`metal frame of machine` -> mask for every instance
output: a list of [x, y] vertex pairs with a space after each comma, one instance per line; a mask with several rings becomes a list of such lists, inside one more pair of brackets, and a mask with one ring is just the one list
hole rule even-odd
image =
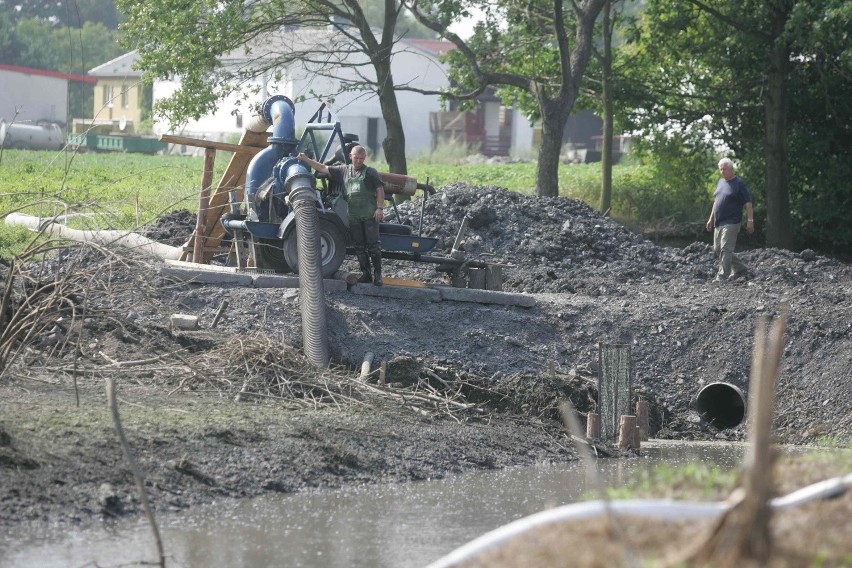
[[[237, 202], [235, 192], [231, 197], [231, 212], [222, 216], [221, 223], [234, 240], [239, 265], [244, 266], [249, 255], [253, 257], [257, 268], [283, 273], [298, 272], [297, 235], [294, 212], [288, 198], [292, 184], [310, 183], [315, 192], [319, 218], [320, 248], [323, 276], [329, 277], [339, 269], [349, 249], [348, 220], [341, 188], [310, 171], [294, 157], [301, 151], [318, 156], [318, 160], [329, 165], [349, 162], [348, 151], [357, 141], [357, 137], [345, 134], [326, 106], [322, 105], [305, 126], [301, 138], [297, 140], [293, 123], [294, 105], [287, 97], [275, 95], [263, 104], [263, 118], [273, 126], [273, 134], [269, 139], [270, 146], [252, 158], [247, 171], [244, 204]], [[398, 223], [380, 223], [380, 247], [384, 258], [436, 264], [438, 270], [457, 273], [462, 266], [486, 268], [486, 263], [464, 259], [455, 246], [453, 258], [427, 255], [437, 245], [438, 239], [422, 236], [425, 201], [433, 190], [428, 184], [418, 184], [414, 178], [394, 174], [380, 173], [386, 188], [386, 199], [390, 200]], [[397, 193], [413, 195], [418, 188], [424, 191], [417, 233], [409, 220], [402, 220], [392, 196]], [[456, 246], [461, 242], [466, 224], [464, 222], [456, 240]], [[322, 181], [323, 190], [315, 190], [317, 178]], [[325, 141], [322, 133], [329, 133]]]

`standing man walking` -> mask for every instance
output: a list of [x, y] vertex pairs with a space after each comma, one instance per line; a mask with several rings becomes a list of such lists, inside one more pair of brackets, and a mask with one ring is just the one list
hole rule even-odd
[[719, 268], [715, 281], [732, 280], [746, 277], [748, 269], [734, 253], [737, 237], [741, 226], [743, 205], [747, 211], [747, 232], [754, 233], [754, 217], [752, 200], [745, 182], [735, 174], [734, 163], [726, 157], [718, 162], [718, 168], [722, 177], [717, 184], [714, 194], [714, 203], [706, 227], [706, 231], [714, 230], [714, 241], [713, 250], [719, 262]]
[[382, 286], [381, 251], [379, 245], [379, 224], [383, 218], [383, 209], [385, 196], [383, 183], [377, 171], [373, 168], [365, 165], [366, 150], [363, 146], [355, 145], [350, 152], [351, 165], [328, 166], [312, 159], [303, 153], [298, 154], [298, 159], [320, 173], [328, 175], [331, 179], [344, 187], [344, 197], [348, 204], [349, 231], [362, 274], [358, 282], [367, 283], [372, 282], [376, 286]]

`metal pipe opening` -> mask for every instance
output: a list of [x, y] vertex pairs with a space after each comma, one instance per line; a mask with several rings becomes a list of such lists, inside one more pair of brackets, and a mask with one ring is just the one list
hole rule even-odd
[[736, 386], [722, 381], [705, 385], [699, 392], [694, 403], [694, 408], [704, 419], [717, 428], [726, 429], [735, 427], [742, 423], [745, 416], [745, 394]]

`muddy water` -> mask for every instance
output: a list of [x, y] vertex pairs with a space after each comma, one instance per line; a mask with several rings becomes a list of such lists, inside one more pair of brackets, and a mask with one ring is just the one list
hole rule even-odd
[[[274, 566], [329, 568], [423, 567], [471, 539], [518, 518], [552, 507], [578, 500], [594, 491], [581, 464], [561, 464], [455, 476], [448, 479], [390, 486], [369, 487], [318, 494], [274, 496], [236, 504], [220, 504], [179, 514], [159, 514], [158, 519], [169, 566], [197, 567], [208, 566], [249, 567]], [[110, 566], [156, 559], [151, 529], [143, 520], [65, 532], [18, 527], [0, 538], [0, 566]], [[643, 449], [643, 458], [595, 461], [598, 477], [605, 486], [617, 486], [659, 463], [682, 464], [692, 461], [714, 463], [725, 469], [736, 467], [743, 455], [742, 445], [689, 443], [685, 444], [659, 444]]]

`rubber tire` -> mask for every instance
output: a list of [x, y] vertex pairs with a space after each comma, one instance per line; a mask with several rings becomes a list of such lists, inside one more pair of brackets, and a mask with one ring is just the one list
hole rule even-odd
[[[322, 263], [322, 276], [329, 279], [341, 266], [345, 257], [347, 240], [346, 236], [339, 226], [329, 219], [319, 217], [320, 240]], [[283, 255], [286, 262], [293, 271], [298, 275], [298, 248], [296, 231], [294, 228], [284, 240]]]
[[255, 256], [256, 267], [260, 269], [271, 269], [280, 274], [284, 274], [293, 272], [286, 260], [284, 254], [282, 241], [278, 239], [265, 239], [257, 237], [252, 237]]

